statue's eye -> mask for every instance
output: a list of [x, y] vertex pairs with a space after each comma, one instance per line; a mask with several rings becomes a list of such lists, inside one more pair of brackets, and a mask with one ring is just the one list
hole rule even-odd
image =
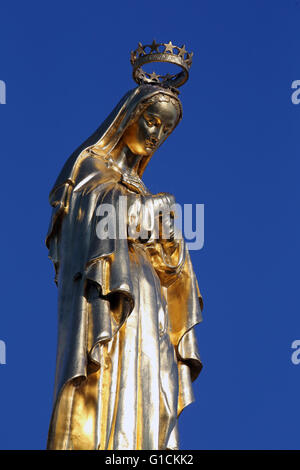
[[158, 119], [154, 117], [150, 117], [147, 113], [146, 115], [145, 113], [144, 118], [146, 122], [149, 127], [158, 126], [160, 125], [160, 123], [159, 119]]

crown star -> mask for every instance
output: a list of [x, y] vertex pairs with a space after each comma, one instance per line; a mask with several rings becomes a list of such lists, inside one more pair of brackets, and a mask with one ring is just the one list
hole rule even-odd
[[150, 47], [151, 47], [151, 53], [154, 52], [158, 52], [158, 48], [159, 44], [158, 45], [154, 39], [153, 41]]
[[192, 63], [193, 53], [192, 51], [191, 53], [187, 53], [187, 59], [185, 60], [186, 64], [190, 67]]
[[178, 56], [180, 56], [183, 60], [184, 58], [184, 56], [187, 52], [185, 48], [185, 45], [183, 45], [180, 49], [179, 47], [179, 51]]
[[136, 54], [143, 55], [144, 55], [144, 50], [143, 46], [139, 41], [138, 46], [138, 48], [136, 52], [138, 53]]
[[142, 81], [143, 81], [147, 78], [146, 75], [143, 70], [139, 69], [141, 70], [139, 70], [137, 75], [139, 80]]
[[173, 50], [175, 46], [173, 45], [171, 41], [167, 44], [162, 44], [166, 47], [165, 48], [164, 52], [169, 52], [173, 54]]
[[131, 56], [130, 61], [132, 65], [133, 65], [136, 59], [136, 55], [135, 51], [131, 51]]
[[149, 74], [149, 78], [153, 81], [159, 82], [159, 75], [158, 75], [154, 72], [151, 73], [153, 74]]

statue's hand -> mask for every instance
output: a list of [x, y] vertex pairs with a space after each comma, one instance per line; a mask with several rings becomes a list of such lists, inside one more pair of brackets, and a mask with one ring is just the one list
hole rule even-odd
[[121, 183], [133, 191], [143, 195], [149, 195], [150, 193], [146, 187], [141, 179], [140, 179], [138, 175], [126, 174], [128, 173], [123, 173], [122, 176]]
[[129, 239], [135, 240], [146, 244], [161, 243], [169, 251], [177, 248], [177, 238], [181, 238], [175, 225], [175, 200], [174, 196], [168, 193], [157, 193], [159, 194], [146, 196], [133, 194], [128, 197], [128, 229]]

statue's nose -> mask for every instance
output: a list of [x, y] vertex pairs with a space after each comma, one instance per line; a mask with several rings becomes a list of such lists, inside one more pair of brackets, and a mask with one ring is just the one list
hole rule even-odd
[[157, 140], [159, 141], [163, 133], [163, 126], [160, 126], [159, 130], [158, 131]]

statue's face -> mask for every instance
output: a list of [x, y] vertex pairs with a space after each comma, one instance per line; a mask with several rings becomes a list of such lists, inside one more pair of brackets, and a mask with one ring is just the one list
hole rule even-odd
[[170, 134], [179, 119], [177, 107], [173, 103], [161, 101], [151, 104], [147, 107], [137, 121], [130, 126], [124, 134], [123, 141], [128, 147], [133, 154], [140, 155], [148, 155], [152, 154], [169, 132]]

